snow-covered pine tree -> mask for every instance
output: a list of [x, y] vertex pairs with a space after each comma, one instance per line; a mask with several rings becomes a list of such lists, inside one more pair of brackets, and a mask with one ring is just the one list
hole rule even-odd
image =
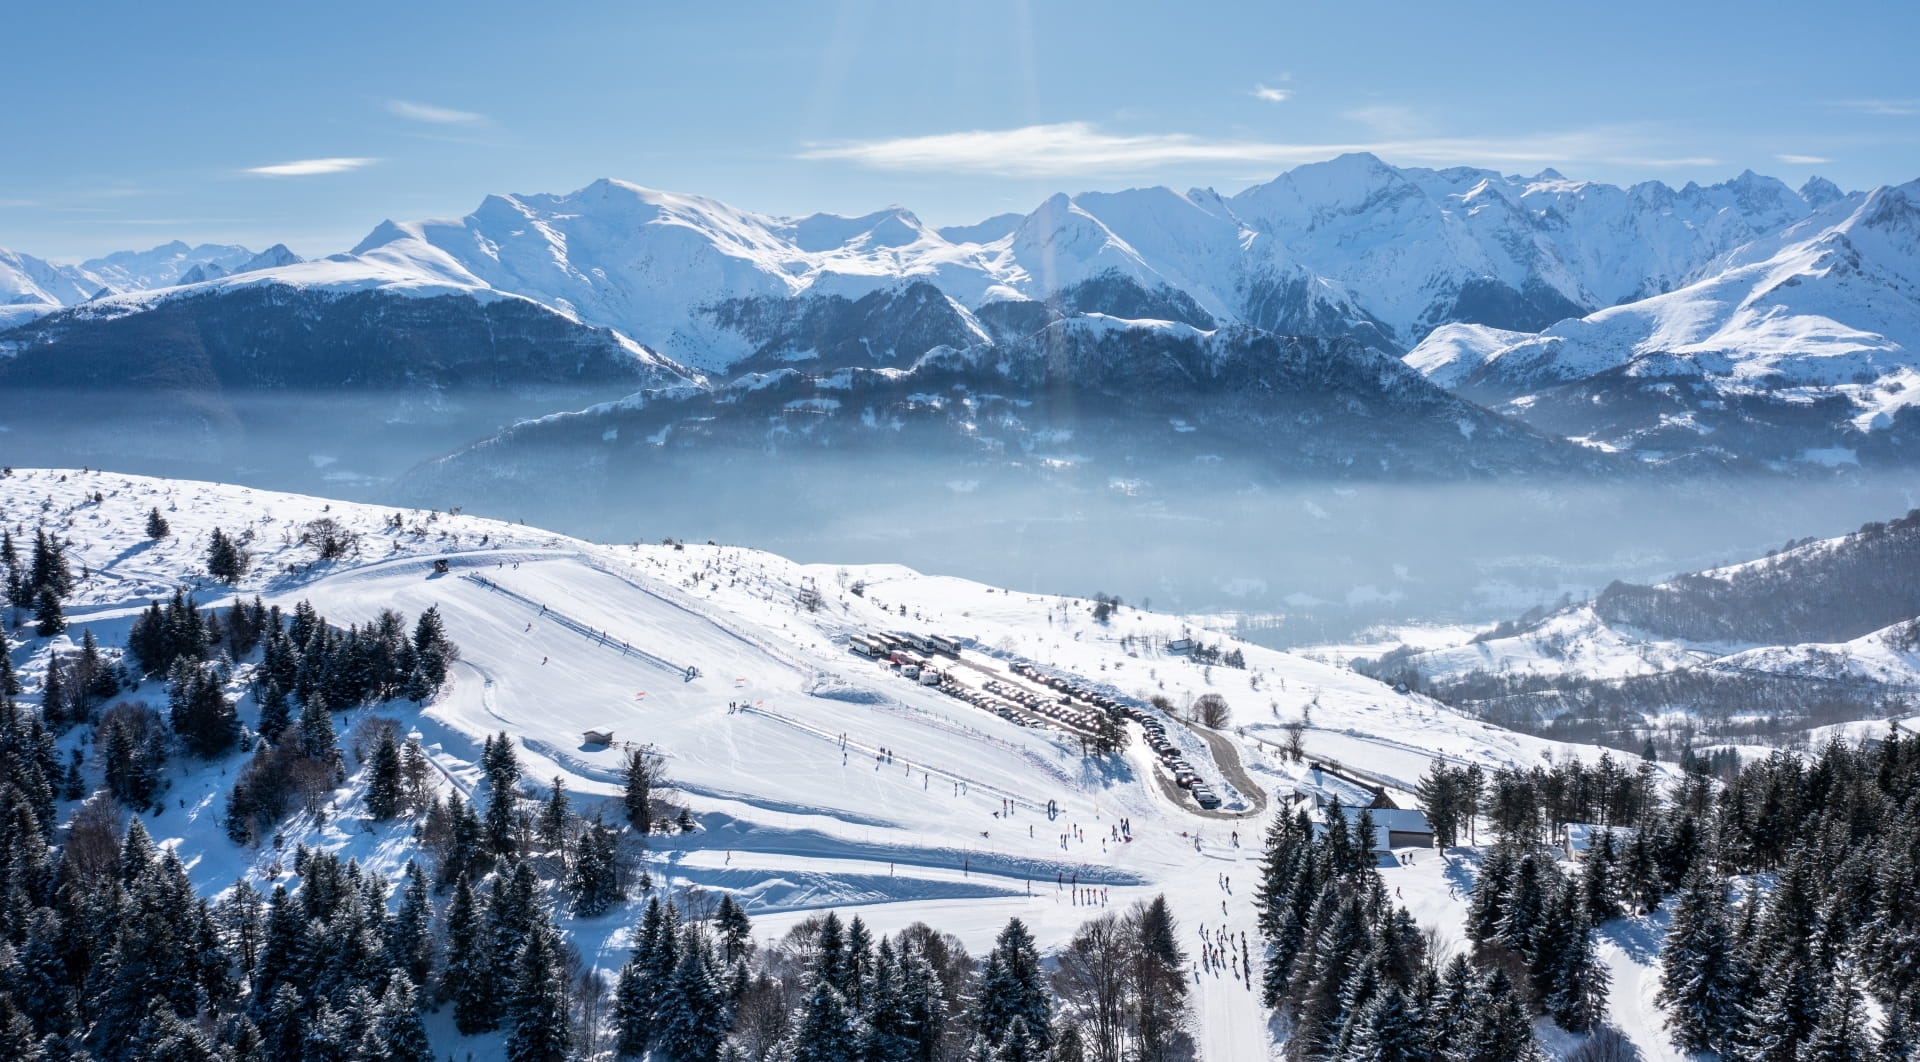
[[846, 935], [845, 970], [843, 995], [857, 1016], [864, 1016], [868, 1009], [867, 993], [875, 959], [872, 934], [858, 914], [850, 920]]
[[40, 588], [35, 601], [35, 615], [36, 633], [41, 637], [51, 637], [65, 632], [67, 624], [62, 607], [60, 595], [50, 586]]
[[150, 510], [145, 522], [145, 533], [149, 539], [156, 540], [166, 538], [170, 533], [170, 525], [155, 505]]
[[231, 584], [239, 582], [244, 576], [250, 562], [250, 556], [224, 530], [216, 527], [212, 532], [205, 562], [208, 573], [215, 579], [221, 582]]
[[536, 826], [543, 850], [558, 853], [564, 859], [568, 851], [571, 802], [565, 790], [564, 777], [557, 775], [551, 780], [549, 797], [542, 808]]
[[656, 759], [645, 749], [628, 751], [626, 758], [623, 788], [623, 799], [627, 820], [634, 830], [644, 836], [652, 830], [652, 795], [657, 783], [658, 767]]
[[1920, 847], [1920, 833], [1909, 819], [1895, 821], [1881, 846], [1882, 854], [1874, 874], [1874, 899], [1871, 916], [1861, 930], [1861, 945], [1858, 950], [1866, 979], [1882, 998], [1894, 998], [1920, 984], [1920, 859], [1915, 858], [1916, 847]]
[[396, 968], [391, 971], [385, 992], [377, 1005], [367, 1038], [363, 1040], [361, 1056], [370, 1059], [378, 1058], [388, 1062], [432, 1062], [434, 1054], [417, 1006], [414, 986], [404, 970]]
[[1652, 845], [1646, 830], [1639, 831], [1629, 844], [1622, 864], [1621, 873], [1624, 894], [1630, 905], [1637, 910], [1649, 912], [1658, 907], [1664, 895], [1664, 885]]
[[1436, 846], [1442, 848], [1453, 847], [1457, 842], [1462, 813], [1460, 785], [1455, 770], [1444, 760], [1436, 758], [1418, 784], [1417, 795], [1434, 829]]
[[1512, 982], [1503, 971], [1496, 970], [1484, 981], [1479, 994], [1480, 1005], [1453, 1046], [1448, 1062], [1537, 1062], [1542, 1056], [1533, 1033], [1526, 1006]]
[[1878, 1037], [1872, 1062], [1915, 1062], [1920, 1059], [1920, 1045], [1916, 1044], [1910, 1021], [1906, 1016], [1904, 1007], [1896, 1006], [1889, 1008]]
[[716, 926], [720, 939], [723, 959], [730, 964], [740, 961], [744, 958], [751, 944], [752, 924], [743, 906], [736, 902], [731, 893], [723, 893], [716, 914]]
[[1796, 1062], [1870, 1062], [1872, 1054], [1871, 1035], [1863, 1014], [1859, 987], [1850, 971], [1842, 971], [1823, 994], [1818, 1020], [1798, 1052]]
[[1389, 983], [1369, 999], [1347, 1022], [1346, 1045], [1338, 1056], [1339, 1062], [1420, 1062], [1430, 1057], [1426, 1052], [1425, 1037], [1418, 1015], [1413, 1011], [1399, 986]]
[[1016, 1016], [1012, 1020], [1000, 1045], [994, 1056], [995, 1062], [1046, 1062], [1047, 1053], [1040, 1045], [1040, 1038], [1034, 1035], [1023, 1018]]
[[1512, 846], [1497, 843], [1487, 854], [1480, 867], [1472, 888], [1466, 918], [1466, 929], [1469, 939], [1478, 944], [1500, 937], [1507, 892], [1517, 869], [1518, 859]]
[[506, 1040], [508, 1062], [564, 1062], [570, 1055], [572, 1032], [565, 993], [558, 972], [558, 934], [548, 918], [542, 915], [530, 926], [514, 965], [515, 975], [509, 1009], [509, 1030]]
[[660, 996], [654, 1031], [655, 1049], [676, 1062], [714, 1062], [726, 1030], [724, 1002], [710, 947], [700, 927], [690, 924], [681, 933], [677, 959]]
[[1689, 1051], [1721, 1050], [1729, 1045], [1740, 1018], [1737, 995], [1737, 974], [1732, 953], [1732, 936], [1724, 917], [1722, 883], [1699, 866], [1685, 880], [1660, 955], [1660, 987], [1657, 1001], [1668, 1010], [1668, 1027], [1678, 1045]]
[[900, 954], [900, 995], [912, 1049], [910, 1057], [921, 1062], [937, 1057], [945, 1039], [948, 1023], [947, 1004], [939, 974], [925, 954], [916, 946], [903, 945]]
[[908, 1035], [912, 1021], [907, 1012], [898, 959], [890, 939], [882, 936], [876, 949], [867, 993], [868, 1005], [862, 1023], [862, 1055], [870, 1062], [909, 1062], [913, 1058], [911, 1041]]
[[1581, 867], [1579, 886], [1584, 895], [1585, 908], [1594, 926], [1619, 916], [1619, 891], [1617, 881], [1620, 863], [1613, 830], [1601, 830], [1598, 840], [1591, 842]]
[[678, 920], [676, 909], [669, 904], [662, 904], [658, 897], [650, 897], [634, 936], [634, 942], [629, 960], [622, 968], [616, 987], [616, 1023], [618, 1031], [618, 1050], [625, 1056], [637, 1056], [645, 1053], [654, 1042], [661, 994], [671, 972], [677, 964]]
[[826, 978], [814, 974], [808, 993], [797, 1012], [790, 1037], [792, 1062], [858, 1062], [860, 1044], [854, 1015], [837, 989]]
[[1820, 996], [1803, 946], [1792, 946], [1767, 958], [1754, 982], [1758, 994], [1743, 1002], [1733, 1035], [1741, 1058], [1750, 1062], [1793, 1062], [1819, 1016]]
[[1569, 881], [1554, 919], [1559, 928], [1551, 946], [1541, 949], [1548, 975], [1543, 988], [1543, 1003], [1548, 1013], [1562, 1028], [1579, 1033], [1590, 1032], [1606, 1016], [1610, 974], [1594, 948], [1590, 918], [1585, 907], [1584, 888]]
[[500, 992], [488, 935], [483, 924], [481, 911], [469, 881], [463, 873], [458, 879], [446, 914], [447, 938], [445, 969], [442, 978], [443, 990], [453, 1003], [455, 1024], [464, 1036], [497, 1029], [500, 1019]]
[[405, 868], [400, 904], [389, 922], [385, 942], [387, 962], [403, 972], [413, 984], [424, 984], [431, 969], [432, 951], [432, 908], [426, 877], [415, 860], [409, 860]]
[[982, 1036], [995, 1048], [1002, 1044], [1015, 1018], [1022, 1019], [1031, 1035], [1035, 1029], [1051, 1034], [1051, 1000], [1045, 984], [1033, 938], [1021, 920], [1016, 917], [1010, 919], [997, 937], [983, 973], [979, 991], [977, 1020]]
[[386, 821], [398, 816], [402, 803], [401, 769], [399, 752], [392, 726], [381, 727], [379, 740], [369, 767], [365, 799], [369, 815], [376, 821]]
[[596, 821], [588, 825], [582, 834], [568, 883], [575, 912], [582, 917], [594, 917], [603, 913], [613, 904], [625, 898], [619, 886], [616, 859], [611, 834]]
[[488, 800], [483, 818], [485, 842], [488, 852], [509, 857], [517, 855], [518, 847], [514, 827], [514, 811], [517, 800], [516, 786], [521, 773], [511, 738], [503, 731], [495, 738], [488, 738], [482, 759], [488, 782]]

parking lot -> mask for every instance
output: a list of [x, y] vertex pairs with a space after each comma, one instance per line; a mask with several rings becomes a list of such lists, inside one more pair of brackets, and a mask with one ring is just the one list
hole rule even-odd
[[1167, 722], [1157, 709], [1101, 692], [1079, 677], [1048, 672], [1029, 664], [966, 655], [951, 638], [936, 642], [956, 647], [951, 656], [928, 652], [928, 638], [912, 634], [872, 633], [855, 636], [848, 648], [901, 674], [1021, 726], [1052, 728], [1090, 741], [1098, 737], [1105, 713], [1115, 713], [1141, 728], [1144, 740], [1169, 779], [1203, 809], [1219, 808], [1221, 800], [1167, 733]]

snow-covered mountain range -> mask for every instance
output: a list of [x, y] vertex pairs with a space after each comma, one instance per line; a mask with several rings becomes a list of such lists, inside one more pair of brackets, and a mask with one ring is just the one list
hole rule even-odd
[[1396, 168], [1363, 153], [1300, 167], [1232, 196], [1159, 187], [1048, 198], [1030, 213], [935, 229], [899, 206], [860, 217], [763, 215], [704, 198], [603, 179], [569, 194], [492, 195], [465, 218], [380, 224], [350, 252], [301, 263], [280, 247], [256, 257], [239, 248], [169, 246], [63, 268], [10, 252], [0, 257], [0, 325], [46, 317], [0, 338], [0, 353], [43, 347], [78, 327], [139, 317], [177, 300], [225, 300], [265, 286], [325, 299], [342, 293], [521, 300], [586, 327], [605, 329], [714, 381], [787, 366], [825, 375], [849, 367], [911, 369], [929, 353], [1027, 341], [1066, 316], [1344, 340], [1397, 356], [1438, 384], [1558, 435], [1656, 458], [1690, 455], [1826, 463], [1910, 458], [1902, 416], [1920, 379], [1914, 356], [1920, 259], [1915, 184], [1848, 193], [1817, 177], [1798, 190], [1751, 172], [1709, 187], [1648, 182], [1626, 188], [1568, 179], [1551, 170], [1526, 178], [1473, 168]]
[[[1007, 299], [1048, 300], [1091, 279], [1118, 275], [1151, 293], [1177, 292], [1180, 315], [1306, 334], [1374, 327], [1382, 343], [1409, 348], [1438, 325], [1460, 321], [1530, 328], [1672, 290], [1750, 242], [1864, 200], [1816, 178], [1799, 191], [1749, 172], [1721, 185], [1674, 190], [1655, 181], [1627, 188], [1565, 179], [1551, 169], [1528, 179], [1480, 169], [1395, 168], [1368, 154], [1303, 166], [1228, 198], [1204, 188], [1181, 193], [1162, 187], [1049, 198], [1029, 214], [936, 230], [899, 206], [864, 216], [771, 217], [703, 198], [602, 179], [572, 194], [494, 195], [460, 219], [382, 223], [331, 268], [252, 278], [300, 284], [486, 289], [529, 297], [657, 347], [686, 364], [721, 370], [745, 354], [712, 320], [711, 308], [731, 300], [836, 295], [852, 299], [909, 280], [928, 280], [968, 309]], [[252, 266], [244, 249], [173, 245], [51, 270], [67, 282], [32, 288], [40, 304], [72, 305], [100, 291], [126, 292], [182, 283], [195, 263], [209, 266], [198, 281]]]
[[258, 254], [242, 246], [204, 244], [194, 247], [177, 240], [143, 251], [121, 251], [73, 265], [61, 265], [0, 247], [0, 328], [23, 323], [63, 308], [122, 293], [196, 285], [227, 276], [292, 265], [303, 260], [280, 243]]

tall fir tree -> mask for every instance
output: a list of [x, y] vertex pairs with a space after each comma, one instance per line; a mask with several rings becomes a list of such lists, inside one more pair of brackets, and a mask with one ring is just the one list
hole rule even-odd
[[572, 1035], [566, 999], [557, 970], [559, 956], [557, 933], [547, 919], [540, 917], [530, 929], [516, 959], [506, 1049], [509, 1062], [565, 1062], [571, 1051]]
[[1871, 1062], [1871, 1043], [1858, 986], [1851, 973], [1843, 973], [1829, 984], [1824, 992], [1818, 1020], [1800, 1049], [1795, 1062]]
[[1657, 999], [1668, 1011], [1668, 1026], [1677, 1045], [1688, 1051], [1723, 1050], [1729, 1046], [1733, 1031], [1740, 1020], [1731, 933], [1724, 917], [1722, 884], [1702, 868], [1692, 873], [1684, 884], [1660, 954], [1660, 987]]
[[425, 984], [432, 966], [432, 921], [433, 911], [425, 875], [415, 861], [409, 860], [404, 870], [400, 904], [388, 925], [385, 947], [388, 963], [405, 974], [414, 985]]
[[1052, 1003], [1033, 938], [1021, 920], [1016, 917], [1010, 919], [996, 938], [980, 988], [978, 1023], [983, 1035], [996, 1047], [1002, 1043], [1015, 1017], [1022, 1019], [1042, 1050], [1048, 1047], [1052, 1025]]
[[433, 1062], [432, 1047], [418, 1008], [414, 986], [404, 971], [396, 968], [389, 975], [385, 992], [379, 1002], [369, 1032], [360, 1049], [360, 1055], [367, 1059], [379, 1059], [383, 1062]]
[[1549, 1015], [1564, 1029], [1578, 1033], [1591, 1032], [1606, 1016], [1610, 974], [1595, 950], [1583, 888], [1571, 882], [1562, 890], [1563, 896], [1554, 918], [1558, 928], [1551, 948], [1543, 949], [1544, 966], [1547, 976], [1542, 1001]]
[[67, 627], [60, 596], [52, 586], [42, 586], [38, 592], [35, 603], [35, 613], [36, 633], [42, 637], [51, 637], [65, 632]]
[[568, 884], [572, 894], [575, 913], [582, 917], [597, 917], [625, 896], [619, 886], [618, 873], [612, 837], [598, 822], [588, 825], [582, 834]]
[[856, 1020], [841, 993], [825, 977], [815, 976], [797, 1014], [788, 1046], [788, 1057], [794, 1062], [859, 1062]]
[[446, 960], [442, 980], [443, 990], [453, 1003], [455, 1025], [464, 1036], [497, 1029], [500, 1019], [501, 994], [494, 961], [479, 905], [468, 879], [463, 874], [457, 881], [446, 915]]
[[655, 1042], [666, 1057], [679, 1062], [714, 1062], [725, 1031], [725, 1006], [710, 950], [698, 928], [690, 926], [683, 931], [677, 960], [661, 994], [656, 1022]]
[[392, 727], [383, 727], [369, 768], [365, 799], [369, 815], [376, 821], [387, 821], [397, 816], [401, 808], [402, 790], [400, 755]]

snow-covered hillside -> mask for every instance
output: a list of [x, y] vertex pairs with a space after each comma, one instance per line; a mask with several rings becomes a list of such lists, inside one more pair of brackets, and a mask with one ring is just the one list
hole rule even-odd
[[1680, 576], [1654, 586], [1612, 585], [1596, 598], [1442, 645], [1404, 646], [1366, 667], [1406, 678], [1475, 713], [1537, 728], [1584, 732], [1602, 718], [1612, 731], [1648, 732], [1675, 726], [1748, 735], [1760, 741], [1791, 742], [1845, 721], [1882, 719], [1920, 707], [1920, 587], [1911, 576], [1920, 539], [1920, 515], [1870, 524], [1851, 535], [1794, 544], [1762, 559]]
[[[589, 810], [618, 794], [622, 746], [647, 743], [665, 757], [675, 801], [692, 810], [700, 829], [657, 844], [649, 860], [656, 883], [727, 892], [746, 903], [762, 933], [776, 934], [812, 909], [855, 906], [882, 933], [923, 918], [981, 950], [1009, 914], [1028, 920], [1045, 950], [1058, 947], [1090, 910], [1164, 892], [1188, 934], [1203, 927], [1255, 933], [1251, 897], [1260, 838], [1275, 805], [1312, 781], [1313, 768], [1281, 755], [1289, 724], [1302, 726], [1308, 756], [1345, 765], [1412, 807], [1410, 790], [1435, 757], [1490, 766], [1532, 766], [1600, 752], [1503, 731], [1345, 670], [1227, 639], [1247, 667], [1203, 667], [1165, 650], [1167, 640], [1206, 634], [1179, 618], [1124, 608], [1099, 624], [1085, 600], [1030, 595], [896, 567], [799, 565], [769, 554], [713, 544], [596, 545], [513, 524], [442, 512], [397, 511], [224, 485], [67, 470], [17, 470], [0, 480], [0, 507], [10, 528], [62, 535], [77, 576], [65, 635], [21, 641], [12, 656], [33, 700], [50, 651], [69, 651], [87, 631], [114, 648], [147, 602], [183, 587], [205, 604], [258, 594], [284, 609], [307, 599], [334, 624], [370, 622], [382, 609], [438, 610], [461, 653], [447, 690], [421, 708], [399, 701], [373, 710], [420, 734], [446, 785], [472, 792], [483, 737], [506, 730], [532, 782], [560, 779]], [[1123, 760], [1087, 758], [1077, 735], [1016, 724], [847, 651], [848, 635], [877, 629], [951, 634], [967, 645], [958, 659], [936, 658], [963, 686], [1020, 681], [1008, 666], [1021, 661], [1136, 702], [1163, 695], [1179, 706], [1206, 692], [1224, 696], [1234, 715], [1228, 728], [1205, 732], [1170, 719], [1167, 733], [1226, 801], [1212, 814], [1179, 797], [1137, 738]], [[277, 872], [286, 852], [236, 848], [217, 821], [238, 756], [171, 772], [171, 789], [148, 829], [178, 852], [203, 891]], [[1194, 975], [1200, 1057], [1223, 1062], [1270, 1056], [1270, 1030], [1254, 986], [1215, 969]], [[374, 824], [348, 786], [323, 818], [295, 816], [284, 839], [336, 850], [390, 873], [412, 852], [408, 826]], [[1381, 867], [1388, 885], [1453, 945], [1472, 861], [1423, 853], [1409, 866]], [[1651, 957], [1614, 948], [1616, 1015], [1651, 1058], [1672, 1058], [1636, 985]], [[624, 962], [633, 907], [564, 923], [587, 964], [609, 969]], [[214, 529], [240, 537], [253, 566], [237, 587], [214, 583], [203, 566]], [[346, 557], [322, 563], [302, 534], [313, 520], [331, 520], [354, 541]], [[243, 668], [234, 685], [244, 722], [256, 717]], [[167, 538], [146, 537], [150, 508], [172, 524]], [[165, 690], [151, 682], [129, 696], [164, 704]], [[583, 741], [587, 729], [613, 731], [612, 747]]]

